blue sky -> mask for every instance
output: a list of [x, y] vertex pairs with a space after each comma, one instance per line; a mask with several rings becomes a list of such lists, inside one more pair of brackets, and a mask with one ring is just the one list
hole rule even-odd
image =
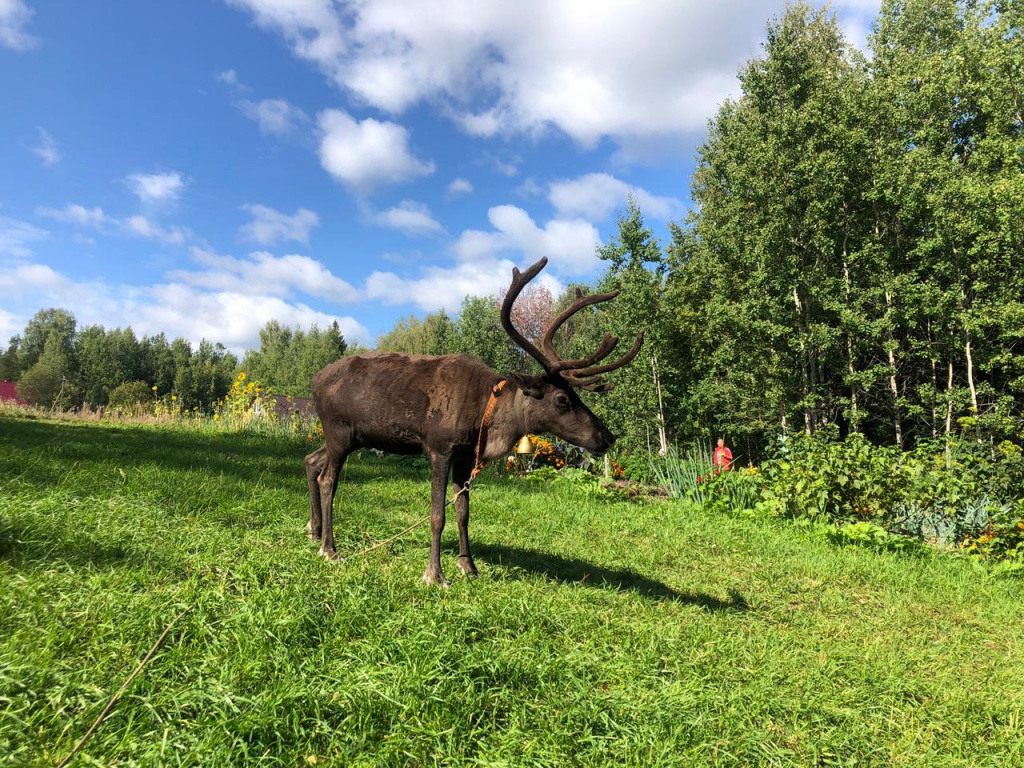
[[[783, 10], [782, 0], [609, 2], [545, 0], [410, 3], [403, 0], [193, 0], [117, 3], [70, 0], [0, 0], [0, 341], [18, 332], [38, 309], [56, 305], [73, 310], [81, 324], [130, 325], [138, 332], [220, 341], [239, 352], [257, 342], [259, 328], [270, 318], [301, 326], [338, 320], [346, 336], [369, 345], [401, 316], [457, 307], [466, 293], [493, 294], [509, 281], [512, 267], [551, 257], [544, 278], [552, 288], [600, 274], [594, 248], [609, 236], [630, 192], [664, 241], [668, 222], [685, 217], [696, 148], [718, 104], [737, 90], [736, 70], [758, 52], [767, 20]], [[847, 0], [832, 4], [852, 41], [861, 46], [879, 1]]]

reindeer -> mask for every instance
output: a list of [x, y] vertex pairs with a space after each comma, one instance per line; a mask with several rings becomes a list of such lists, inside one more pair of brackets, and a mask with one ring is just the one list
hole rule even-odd
[[553, 335], [569, 318], [583, 308], [616, 298], [618, 291], [584, 296], [577, 288], [575, 302], [550, 323], [537, 348], [515, 328], [510, 318], [513, 304], [525, 286], [546, 266], [546, 257], [522, 273], [514, 267], [513, 280], [501, 306], [501, 325], [513, 341], [541, 365], [543, 376], [512, 372], [503, 376], [469, 355], [426, 356], [390, 353], [374, 353], [343, 358], [325, 367], [312, 379], [312, 391], [327, 445], [305, 457], [310, 497], [309, 537], [321, 543], [320, 555], [337, 559], [333, 530], [333, 503], [341, 467], [350, 453], [365, 446], [397, 454], [425, 454], [432, 463], [431, 492], [431, 546], [424, 584], [448, 586], [440, 562], [441, 535], [445, 524], [446, 492], [449, 475], [456, 490], [455, 506], [459, 545], [458, 566], [463, 573], [472, 577], [478, 573], [471, 554], [468, 535], [470, 479], [484, 462], [506, 455], [523, 434], [548, 432], [600, 456], [610, 449], [616, 438], [575, 392], [576, 388], [603, 393], [613, 388], [602, 376], [633, 361], [643, 344], [642, 330], [629, 351], [616, 362], [597, 365], [614, 350], [619, 340], [607, 334], [592, 356], [564, 361], [552, 346]]

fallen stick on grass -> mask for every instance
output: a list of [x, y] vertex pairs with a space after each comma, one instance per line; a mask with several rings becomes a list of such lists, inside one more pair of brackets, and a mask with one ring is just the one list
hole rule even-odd
[[170, 631], [180, 619], [193, 610], [197, 603], [193, 603], [175, 617], [165, 628], [163, 632], [131, 674], [109, 701], [107, 705], [67, 756], [58, 764], [56, 768], [65, 768], [80, 750], [86, 742], [93, 734], [108, 714], [123, 693], [142, 670], [158, 649]]

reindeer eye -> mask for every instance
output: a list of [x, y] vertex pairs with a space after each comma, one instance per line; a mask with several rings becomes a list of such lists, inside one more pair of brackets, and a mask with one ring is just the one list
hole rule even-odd
[[555, 396], [555, 405], [560, 410], [566, 411], [570, 410], [572, 405], [571, 400], [564, 392], [558, 392]]

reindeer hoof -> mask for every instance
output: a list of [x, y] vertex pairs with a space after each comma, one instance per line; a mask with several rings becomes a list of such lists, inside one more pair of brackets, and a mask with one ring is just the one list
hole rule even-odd
[[464, 575], [471, 577], [475, 577], [480, 575], [471, 556], [460, 556], [458, 560], [458, 566]]
[[440, 570], [428, 567], [424, 573], [422, 580], [425, 585], [430, 586], [438, 586], [444, 588], [449, 588], [449, 583]]
[[330, 561], [335, 561], [339, 559], [336, 549], [332, 548], [328, 549], [321, 547], [318, 553], [321, 556]]

